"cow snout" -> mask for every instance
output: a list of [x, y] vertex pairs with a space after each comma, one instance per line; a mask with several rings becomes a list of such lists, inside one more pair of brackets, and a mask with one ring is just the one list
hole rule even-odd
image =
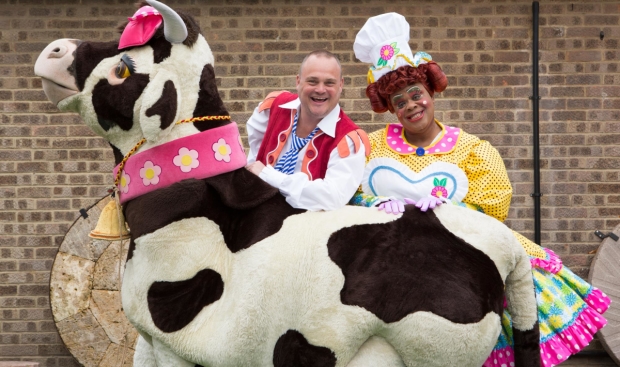
[[36, 75], [42, 78], [42, 84], [44, 92], [50, 101], [56, 105], [61, 101], [79, 92], [73, 72], [74, 53], [80, 41], [71, 39], [59, 39], [49, 44], [41, 53], [36, 61], [34, 70]]

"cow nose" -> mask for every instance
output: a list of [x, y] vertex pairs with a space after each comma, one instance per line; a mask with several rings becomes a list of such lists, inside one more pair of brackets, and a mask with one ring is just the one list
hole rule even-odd
[[70, 39], [61, 39], [51, 42], [41, 53], [35, 63], [35, 74], [39, 76], [44, 77], [66, 87], [70, 88], [75, 86], [75, 82], [71, 80], [73, 77], [68, 70], [74, 60], [74, 51], [77, 49], [78, 41]]
[[74, 61], [74, 54], [78, 45], [78, 41], [70, 39], [61, 39], [51, 42], [41, 53], [35, 63], [34, 70], [36, 75], [42, 77], [42, 86], [49, 99], [55, 104], [67, 97], [78, 93], [78, 88], [76, 82], [75, 77], [72, 73], [72, 65]]
[[47, 56], [48, 59], [57, 58], [57, 59], [61, 58], [67, 53], [68, 49], [68, 47], [64, 45], [56, 45], [49, 53]]

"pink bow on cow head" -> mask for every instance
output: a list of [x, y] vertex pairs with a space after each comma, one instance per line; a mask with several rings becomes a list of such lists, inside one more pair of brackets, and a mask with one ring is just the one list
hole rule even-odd
[[129, 22], [122, 33], [119, 42], [118, 50], [133, 46], [138, 46], [143, 45], [151, 39], [158, 28], [162, 23], [163, 19], [161, 14], [154, 8], [150, 6], [144, 6], [137, 11], [131, 18], [128, 18]]

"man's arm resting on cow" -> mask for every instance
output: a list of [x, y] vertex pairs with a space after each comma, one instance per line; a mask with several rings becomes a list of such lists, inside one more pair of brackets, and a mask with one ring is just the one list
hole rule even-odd
[[246, 169], [247, 169], [254, 174], [258, 176], [260, 176], [260, 174], [265, 167], [265, 166], [262, 162], [258, 161], [256, 161], [247, 165], [246, 164]]
[[299, 172], [289, 175], [276, 171], [271, 165], [263, 168], [258, 165], [253, 165], [247, 169], [261, 169], [259, 177], [274, 187], [278, 188], [291, 206], [314, 211], [321, 210], [332, 210], [344, 207], [360, 184], [365, 163], [365, 148], [362, 143], [355, 152], [355, 145], [349, 136], [346, 136], [350, 153], [347, 157], [341, 158], [336, 148], [331, 152], [325, 178], [311, 181], [305, 173]]

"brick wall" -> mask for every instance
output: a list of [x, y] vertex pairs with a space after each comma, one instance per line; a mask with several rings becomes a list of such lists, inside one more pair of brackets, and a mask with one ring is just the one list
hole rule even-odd
[[[411, 49], [429, 51], [449, 76], [450, 87], [436, 99], [437, 118], [448, 124], [458, 126], [491, 142], [503, 155], [515, 192], [507, 224], [529, 237], [533, 237], [532, 171], [531, 52], [531, 2], [491, 0], [460, 1], [334, 0], [184, 0], [167, 2], [196, 15], [214, 52], [220, 90], [235, 121], [244, 122], [258, 102], [271, 90], [294, 88], [294, 77], [304, 53], [322, 47], [337, 53], [343, 63], [346, 84], [342, 104], [351, 117], [370, 132], [395, 119], [392, 115], [373, 115], [364, 96], [367, 66], [356, 62], [351, 48], [355, 34], [369, 16], [393, 10], [405, 15], [411, 24]], [[59, 113], [43, 94], [40, 81], [33, 76], [33, 62], [47, 43], [58, 38], [78, 38], [104, 41], [116, 38], [115, 25], [135, 11], [130, 1], [64, 0], [0, 0], [0, 360], [12, 359], [37, 360], [45, 366], [68, 366], [76, 364], [58, 338], [49, 307], [49, 273], [60, 242], [81, 208], [96, 202], [112, 183], [113, 154], [103, 140], [93, 135], [75, 115]], [[609, 231], [620, 222], [620, 75], [618, 71], [620, 27], [620, 3], [616, 1], [542, 1], [540, 8], [540, 95], [543, 243], [562, 256], [566, 265], [586, 277], [593, 254], [600, 242], [592, 233], [596, 229]]]

